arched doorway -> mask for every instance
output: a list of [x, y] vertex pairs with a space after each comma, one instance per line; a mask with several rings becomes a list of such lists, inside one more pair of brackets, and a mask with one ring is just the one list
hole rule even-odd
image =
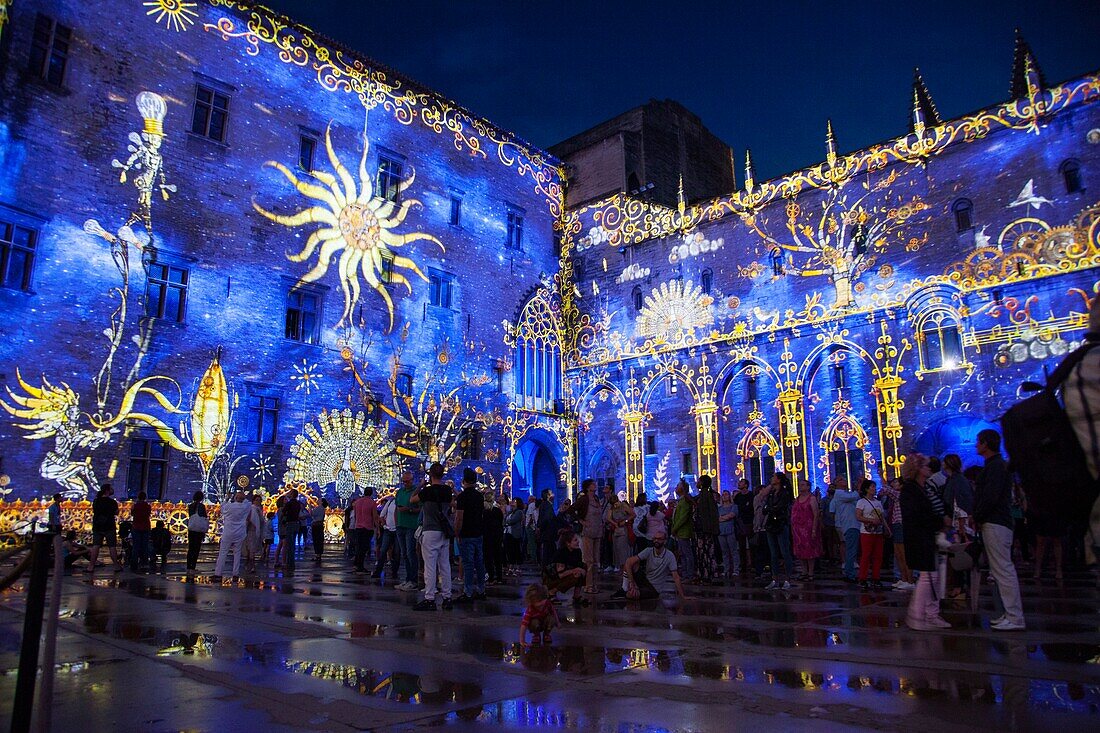
[[540, 495], [544, 489], [552, 489], [560, 498], [560, 471], [562, 452], [560, 444], [552, 434], [540, 427], [527, 432], [516, 444], [512, 466], [512, 495], [521, 498]]
[[935, 422], [919, 435], [914, 444], [916, 450], [926, 455], [942, 458], [946, 454], [954, 453], [960, 456], [963, 466], [982, 465], [982, 461], [976, 452], [976, 444], [977, 434], [984, 429], [998, 429], [993, 423], [975, 416], [957, 415]]

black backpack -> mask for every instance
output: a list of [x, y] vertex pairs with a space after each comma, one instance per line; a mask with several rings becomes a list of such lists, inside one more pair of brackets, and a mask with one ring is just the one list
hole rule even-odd
[[1017, 474], [1028, 501], [1028, 511], [1040, 519], [1047, 517], [1074, 522], [1086, 522], [1100, 487], [1089, 471], [1085, 454], [1057, 393], [1058, 389], [1091, 349], [1099, 344], [1087, 343], [1068, 355], [1048, 378], [1045, 387], [1012, 407], [1001, 417], [1001, 424], [1005, 449], [1009, 457], [1011, 470]]

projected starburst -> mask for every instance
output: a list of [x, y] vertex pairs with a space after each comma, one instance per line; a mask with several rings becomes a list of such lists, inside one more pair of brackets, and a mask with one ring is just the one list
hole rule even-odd
[[150, 16], [156, 15], [154, 20], [159, 24], [163, 19], [167, 28], [178, 32], [187, 30], [188, 26], [193, 25], [199, 14], [194, 9], [198, 4], [194, 2], [185, 2], [181, 0], [153, 0], [143, 3], [144, 7], [149, 8], [145, 15]]

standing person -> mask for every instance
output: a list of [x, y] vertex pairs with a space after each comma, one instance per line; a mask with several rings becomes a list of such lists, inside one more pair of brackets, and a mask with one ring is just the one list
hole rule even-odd
[[552, 491], [548, 489], [542, 492], [541, 502], [537, 507], [536, 534], [539, 551], [536, 560], [540, 567], [546, 567], [556, 550], [557, 532], [557, 524], [553, 501], [554, 495]]
[[931, 455], [928, 460], [931, 473], [925, 488], [932, 488], [942, 501], [947, 480], [947, 476], [942, 469], [942, 464], [939, 458]]
[[718, 539], [725, 573], [728, 578], [733, 578], [740, 574], [740, 556], [738, 550], [736, 529], [738, 509], [729, 491], [722, 491], [718, 509], [719, 517], [719, 534]]
[[609, 511], [608, 522], [611, 528], [612, 548], [612, 563], [615, 568], [621, 568], [632, 553], [628, 530], [635, 517], [633, 510], [626, 502], [613, 495], [611, 507]]
[[813, 582], [816, 559], [821, 556], [822, 546], [819, 530], [821, 526], [820, 517], [820, 507], [817, 497], [811, 490], [809, 482], [800, 478], [798, 496], [792, 505], [791, 522], [794, 556], [804, 564], [801, 580]]
[[401, 556], [401, 561], [404, 565], [404, 582], [396, 586], [397, 590], [408, 592], [416, 591], [418, 587], [418, 573], [420, 562], [415, 533], [420, 523], [420, 506], [412, 502], [415, 489], [413, 482], [413, 474], [409, 471], [404, 471], [401, 477], [401, 484], [395, 496], [396, 521], [397, 533], [396, 537]]
[[740, 562], [739, 566], [747, 574], [753, 566], [751, 551], [753, 532], [753, 495], [751, 491], [749, 481], [740, 478], [736, 492], [732, 496], [732, 501], [736, 508], [736, 518], [734, 526]]
[[933, 499], [934, 493], [924, 489], [931, 472], [926, 457], [919, 453], [914, 453], [907, 456], [901, 467], [902, 482], [899, 494], [906, 558], [909, 567], [920, 574], [909, 600], [906, 625], [913, 630], [931, 630], [939, 628], [949, 628], [950, 624], [940, 616], [940, 600], [937, 596], [936, 534], [943, 530], [944, 514]]
[[382, 501], [379, 515], [377, 549], [377, 557], [373, 574], [377, 578], [382, 579], [386, 558], [392, 552], [390, 580], [396, 581], [399, 575], [401, 556], [401, 550], [397, 543], [397, 514], [396, 497], [392, 496]]
[[448, 513], [453, 497], [453, 489], [443, 481], [444, 469], [440, 463], [433, 463], [429, 469], [429, 482], [414, 495], [413, 501], [422, 508], [422, 527], [421, 542], [425, 568], [425, 596], [414, 608], [418, 610], [436, 610], [435, 597], [437, 593], [437, 585], [441, 586], [443, 610], [450, 610], [453, 606], [451, 598], [451, 572], [449, 556], [450, 541], [455, 534]]
[[263, 549], [264, 536], [266, 524], [262, 506], [262, 497], [258, 494], [253, 494], [249, 501], [250, 508], [247, 520], [246, 536], [243, 547], [246, 573], [250, 574], [256, 572], [256, 557]]
[[995, 580], [1005, 612], [1003, 616], [991, 622], [991, 628], [1003, 631], [1023, 630], [1025, 625], [1017, 575], [1011, 554], [1013, 527], [1011, 510], [1012, 498], [1012, 480], [1005, 462], [1000, 453], [1001, 437], [996, 430], [986, 429], [978, 433], [977, 452], [986, 462], [978, 479], [975, 491], [974, 520], [980, 530], [990, 567], [990, 572]]
[[860, 524], [856, 518], [855, 505], [859, 498], [858, 494], [850, 488], [846, 476], [837, 476], [833, 483], [835, 491], [831, 505], [831, 509], [835, 516], [835, 525], [839, 536], [843, 544], [844, 555], [843, 576], [846, 581], [852, 583], [857, 582], [856, 573], [856, 562], [860, 547]]
[[607, 484], [600, 489], [600, 504], [603, 520], [603, 533], [600, 546], [600, 568], [602, 572], [613, 572], [617, 569], [613, 564], [613, 532], [608, 520], [613, 501], [617, 499], [615, 495], [613, 481], [609, 480]]
[[353, 531], [355, 535], [356, 549], [354, 561], [354, 572], [362, 573], [366, 572], [364, 564], [365, 559], [370, 553], [371, 544], [376, 530], [380, 524], [377, 505], [373, 497], [374, 488], [370, 487], [363, 488], [363, 494], [353, 503]]
[[59, 493], [53, 495], [53, 502], [48, 506], [47, 521], [47, 531], [53, 533], [60, 534], [62, 530], [61, 511], [62, 495]]
[[159, 569], [161, 573], [165, 573], [167, 558], [170, 552], [172, 544], [171, 535], [163, 520], [156, 520], [156, 526], [150, 531], [150, 541], [154, 559], [154, 566], [159, 560]]
[[524, 558], [524, 537], [525, 509], [520, 499], [514, 498], [505, 517], [505, 537], [504, 535], [506, 561], [509, 573], [518, 573]]
[[284, 530], [286, 542], [286, 550], [284, 559], [287, 570], [293, 572], [296, 556], [295, 540], [299, 533], [301, 523], [300, 519], [302, 510], [302, 506], [297, 489], [292, 488], [288, 493], [279, 524], [284, 526]]
[[[791, 545], [791, 514], [793, 499], [793, 491], [785, 474], [778, 472], [772, 475], [770, 490], [765, 501], [764, 509], [765, 517], [765, 531], [767, 535], [772, 567], [772, 580], [766, 589], [773, 590], [779, 589], [786, 590], [790, 589], [789, 577], [795, 573]], [[779, 573], [779, 563], [782, 558], [786, 573]]]
[[461, 483], [462, 489], [457, 498], [454, 531], [459, 540], [459, 548], [462, 561], [463, 581], [463, 595], [458, 598], [458, 603], [485, 599], [484, 514], [484, 498], [477, 485], [477, 473], [469, 467], [464, 469]]
[[[883, 506], [876, 497], [875, 482], [865, 478], [861, 484], [859, 490], [859, 499], [856, 504], [856, 517], [860, 524], [860, 538], [861, 554], [858, 579], [865, 591], [872, 587], [881, 588], [880, 575], [884, 549], [884, 537], [885, 519]], [[870, 571], [871, 581], [867, 580]]]
[[524, 541], [523, 548], [526, 561], [541, 563], [541, 544], [538, 529], [538, 525], [541, 509], [541, 501], [532, 494], [527, 500], [524, 517]]
[[131, 509], [132, 534], [134, 549], [131, 560], [131, 568], [135, 571], [152, 565], [150, 538], [150, 533], [152, 529], [151, 518], [151, 506], [147, 501], [146, 492], [139, 492], [137, 498]]
[[[693, 515], [694, 503], [689, 492], [689, 487], [685, 479], [680, 479], [675, 488], [676, 502], [671, 517], [670, 534], [673, 540], [673, 546], [681, 576], [685, 582], [691, 582], [695, 580], [693, 537]], [[652, 537], [653, 529], [649, 528]]]
[[245, 495], [243, 491], [237, 491], [232, 498], [221, 505], [221, 514], [222, 528], [218, 555], [215, 567], [214, 579], [219, 582], [222, 578], [226, 560], [229, 553], [233, 553], [232, 576], [234, 582], [239, 577], [242, 554], [242, 548], [247, 535], [248, 520], [252, 510], [252, 504], [245, 501]]
[[600, 545], [604, 532], [604, 512], [595, 479], [587, 478], [582, 483], [582, 493], [573, 509], [573, 514], [581, 525], [581, 549], [586, 571], [584, 593], [597, 594], [596, 575], [600, 560]]
[[262, 561], [265, 566], [270, 562], [270, 549], [274, 543], [276, 514], [275, 512], [268, 512], [264, 521], [264, 530], [262, 540], [263, 543], [262, 548]]
[[[753, 501], [753, 559], [754, 574], [757, 579], [762, 579], [770, 561], [770, 550], [765, 529], [765, 503], [771, 490], [771, 484], [756, 487], [754, 492]], [[774, 568], [771, 568], [770, 574], [774, 574]]]
[[505, 499], [502, 495], [494, 501], [492, 495], [487, 495], [485, 501], [484, 528], [483, 541], [486, 570], [488, 575], [487, 584], [494, 585], [503, 583], [504, 549], [504, 517]]
[[822, 528], [823, 559], [826, 565], [830, 565], [839, 562], [841, 555], [835, 522], [835, 515], [831, 509], [832, 501], [836, 489], [830, 485], [827, 489], [825, 495], [820, 503], [820, 512]]
[[645, 492], [640, 492], [635, 498], [633, 528], [635, 539], [633, 550], [633, 554], [638, 554], [649, 545], [648, 530], [649, 516], [649, 505]]
[[322, 562], [325, 538], [325, 532], [327, 512], [330, 505], [327, 498], [322, 498], [320, 502], [310, 511], [310, 523], [312, 544], [316, 563]]
[[188, 515], [187, 529], [188, 539], [188, 545], [186, 567], [188, 573], [193, 573], [196, 569], [201, 546], [209, 529], [209, 522], [206, 508], [203, 501], [204, 495], [202, 491], [195, 491], [192, 501], [187, 507]]
[[717, 575], [717, 559], [716, 550], [720, 528], [719, 519], [718, 498], [712, 487], [712, 478], [706, 474], [699, 476], [698, 483], [699, 492], [696, 498], [694, 516], [695, 552], [696, 568], [700, 582], [708, 585], [716, 583]]
[[113, 498], [113, 487], [109, 484], [102, 484], [92, 505], [92, 545], [89, 555], [90, 574], [94, 575], [100, 547], [106, 545], [117, 570], [123, 570], [124, 566], [118, 555], [118, 539], [116, 521], [119, 512], [118, 503]]
[[914, 589], [913, 576], [905, 555], [904, 526], [900, 497], [902, 480], [896, 477], [889, 480], [882, 490], [890, 499], [890, 506], [888, 519], [890, 524], [896, 574], [898, 578], [893, 587], [897, 590], [910, 590]]

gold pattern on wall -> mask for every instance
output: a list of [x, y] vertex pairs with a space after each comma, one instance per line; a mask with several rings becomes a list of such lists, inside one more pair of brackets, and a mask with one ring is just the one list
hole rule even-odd
[[[395, 254], [396, 250], [418, 240], [430, 241], [444, 251], [443, 244], [433, 235], [422, 232], [400, 234], [393, 230], [403, 223], [412, 207], [421, 205], [417, 199], [400, 197], [414, 182], [415, 172], [397, 184], [395, 192], [375, 191], [373, 179], [366, 166], [369, 145], [364, 129], [357, 181], [343, 164], [333, 146], [330, 123], [323, 141], [333, 173], [315, 170], [310, 174], [324, 185], [301, 179], [287, 167], [273, 160], [265, 164], [281, 172], [297, 191], [318, 203], [290, 215], [275, 214], [253, 202], [256, 211], [272, 221], [288, 227], [318, 223], [300, 251], [287, 256], [291, 262], [304, 262], [317, 255], [316, 266], [299, 278], [299, 283], [315, 283], [327, 274], [332, 258], [339, 254], [337, 272], [344, 297], [344, 307], [336, 328], [348, 322], [361, 293], [360, 274], [369, 287], [380, 295], [386, 307], [391, 331], [395, 309], [386, 284], [404, 285], [410, 295], [412, 291], [411, 282], [395, 268], [409, 271], [427, 282], [427, 278], [413, 259]], [[392, 193], [391, 198], [382, 198], [386, 193]]]
[[392, 443], [381, 429], [366, 422], [366, 414], [345, 409], [321, 413], [317, 419], [318, 429], [311, 422], [306, 425], [303, 433], [297, 436], [292, 447], [285, 482], [296, 481], [321, 488], [321, 494], [330, 484], [343, 504], [355, 494], [356, 488], [370, 488], [386, 494], [397, 486], [401, 465]]
[[708, 328], [715, 322], [710, 308], [714, 299], [703, 293], [701, 288], [690, 281], [673, 280], [668, 282], [663, 282], [645, 298], [637, 319], [637, 331], [640, 336], [655, 344], [683, 344], [693, 341], [698, 330]]
[[154, 19], [158, 24], [164, 19], [167, 30], [184, 31], [194, 24], [198, 14], [196, 10], [197, 3], [183, 0], [150, 0], [143, 2], [143, 6], [150, 9], [146, 12], [147, 17], [157, 15]]

